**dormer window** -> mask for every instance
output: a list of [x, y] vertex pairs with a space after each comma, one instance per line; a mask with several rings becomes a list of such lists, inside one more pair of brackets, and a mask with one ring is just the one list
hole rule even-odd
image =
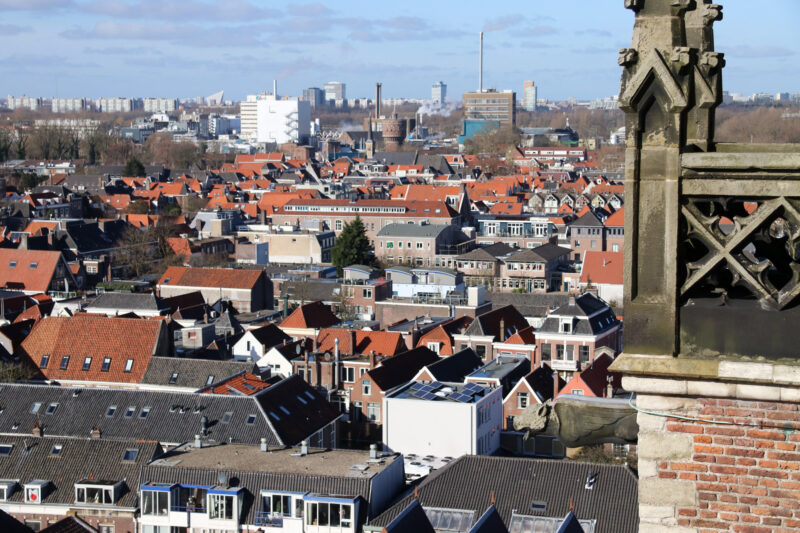
[[5, 502], [9, 500], [9, 499], [17, 489], [18, 484], [16, 480], [0, 480], [0, 501]]
[[40, 504], [43, 498], [46, 497], [46, 490], [49, 485], [49, 481], [36, 480], [24, 485], [24, 499], [25, 503]]
[[75, 484], [75, 503], [102, 505], [113, 505], [117, 500], [118, 487], [121, 483], [102, 482], [90, 483], [86, 480], [82, 480]]

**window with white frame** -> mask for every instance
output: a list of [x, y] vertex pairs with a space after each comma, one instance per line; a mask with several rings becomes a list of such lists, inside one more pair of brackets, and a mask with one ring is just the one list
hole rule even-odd
[[310, 526], [324, 526], [346, 528], [353, 528], [353, 505], [349, 503], [306, 502], [306, 524]]
[[367, 402], [367, 414], [368, 420], [373, 422], [380, 423], [380, 404], [376, 402]]
[[434, 352], [434, 353], [439, 354], [440, 352], [440, 343], [438, 342], [428, 342], [427, 345], [428, 349]]
[[219, 520], [231, 520], [235, 518], [235, 512], [236, 498], [234, 495], [224, 494], [208, 494], [208, 500], [209, 518]]
[[167, 516], [169, 509], [169, 492], [166, 490], [152, 490], [142, 489], [142, 504], [141, 502], [142, 515], [149, 516]]
[[114, 490], [114, 485], [100, 485], [80, 483], [75, 485], [75, 502], [84, 504], [111, 505], [115, 503]]
[[355, 368], [351, 367], [344, 367], [341, 369], [342, 377], [342, 381], [346, 383], [351, 383], [355, 382]]
[[368, 380], [364, 380], [362, 383], [362, 394], [368, 397], [371, 393], [371, 382]]
[[521, 409], [527, 408], [529, 404], [529, 394], [526, 392], [519, 392], [517, 395], [517, 407]]

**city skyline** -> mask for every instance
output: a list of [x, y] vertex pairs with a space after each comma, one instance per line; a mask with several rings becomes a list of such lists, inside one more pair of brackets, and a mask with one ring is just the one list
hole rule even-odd
[[[484, 87], [521, 91], [524, 80], [535, 80], [540, 98], [553, 100], [602, 98], [618, 92], [619, 69], [614, 69], [618, 49], [628, 46], [633, 13], [615, 5], [579, 0], [557, 5], [536, 5], [536, 14], [526, 14], [532, 6], [522, 2], [507, 2], [502, 10], [488, 13], [476, 2], [460, 3], [457, 12], [450, 3], [427, 4], [414, 0], [405, 3], [403, 8], [355, 1], [348, 12], [331, 2], [308, 4], [272, 1], [268, 7], [242, 0], [176, 2], [147, 0], [107, 2], [68, 0], [0, 0], [0, 45], [7, 52], [0, 52], [0, 94], [52, 97], [147, 96], [183, 97], [202, 96], [224, 89], [227, 98], [239, 100], [252, 93], [272, 90], [272, 79], [278, 79], [279, 94], [300, 95], [303, 89], [336, 80], [346, 83], [348, 97], [371, 97], [375, 81], [382, 81], [384, 97], [430, 98], [431, 84], [439, 79], [447, 83], [450, 99], [458, 100], [461, 93], [477, 89], [478, 31], [485, 31]], [[800, 51], [800, 45], [792, 39], [792, 23], [798, 20], [800, 6], [794, 0], [780, 0], [767, 11], [742, 0], [732, 0], [726, 4], [726, 23], [717, 31], [717, 49], [726, 54], [725, 86], [732, 92], [800, 92], [800, 73], [789, 67]]]

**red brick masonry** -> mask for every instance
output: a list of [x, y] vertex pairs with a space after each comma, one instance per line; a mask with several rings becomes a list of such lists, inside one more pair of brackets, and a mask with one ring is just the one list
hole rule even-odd
[[745, 533], [795, 532], [800, 530], [800, 413], [796, 404], [717, 399], [699, 399], [700, 417], [718, 422], [731, 422], [738, 425], [726, 425], [669, 419], [666, 426], [668, 431], [694, 434], [693, 461], [663, 461], [658, 464], [659, 478], [695, 481], [699, 507], [678, 507], [678, 526], [697, 528], [700, 533], [726, 531]]

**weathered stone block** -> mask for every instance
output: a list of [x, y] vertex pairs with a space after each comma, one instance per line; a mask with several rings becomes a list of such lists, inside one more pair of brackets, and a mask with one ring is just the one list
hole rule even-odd
[[670, 479], [649, 478], [645, 479], [641, 479], [639, 483], [639, 499], [640, 507], [642, 504], [659, 505], [672, 505], [684, 507], [689, 507], [697, 505], [697, 497], [695, 484], [690, 481], [685, 481]]
[[779, 387], [758, 385], [736, 384], [736, 397], [740, 399], [751, 400], [776, 401], [780, 401], [781, 397], [781, 388]]
[[773, 370], [773, 379], [775, 383], [787, 384], [800, 385], [800, 366], [780, 365], [776, 365]]
[[640, 524], [639, 533], [697, 533], [698, 530], [694, 528], [681, 527], [675, 526], [667, 526], [659, 524], [650, 524], [644, 522]]
[[650, 432], [648, 433], [640, 433], [638, 445], [638, 454], [640, 458], [659, 460], [684, 459], [691, 459], [693, 451], [693, 438], [691, 434]]
[[641, 412], [637, 414], [637, 421], [640, 432], [647, 432], [651, 431], [658, 432], [663, 432], [666, 428], [666, 418], [661, 416], [649, 415]]
[[675, 506], [654, 505], [640, 505], [639, 510], [639, 516], [642, 521], [660, 523], [666, 525], [677, 525], [676, 516], [676, 510]]
[[686, 380], [650, 378], [644, 378], [632, 376], [624, 376], [622, 380], [622, 385], [625, 390], [635, 392], [662, 394], [683, 395], [687, 395], [687, 384]]
[[796, 403], [800, 402], [800, 388], [788, 388], [784, 387], [779, 390], [781, 394], [780, 399], [783, 402], [792, 402]]
[[727, 378], [739, 380], [746, 379], [749, 381], [766, 381], [771, 382], [773, 378], [773, 365], [762, 363], [756, 363], [732, 361], [722, 361], [719, 363], [718, 374], [720, 378]]
[[731, 383], [725, 383], [710, 381], [687, 381], [687, 391], [689, 395], [694, 396], [724, 398], [732, 398], [736, 396], [736, 385]]
[[649, 460], [639, 456], [638, 459], [638, 470], [639, 478], [642, 479], [650, 477], [656, 477], [658, 474], [658, 461], [654, 460]]
[[662, 396], [646, 395], [638, 395], [636, 399], [636, 406], [642, 409], [657, 411], [675, 411], [688, 412], [697, 410], [697, 403], [695, 399], [691, 398], [679, 398]]

